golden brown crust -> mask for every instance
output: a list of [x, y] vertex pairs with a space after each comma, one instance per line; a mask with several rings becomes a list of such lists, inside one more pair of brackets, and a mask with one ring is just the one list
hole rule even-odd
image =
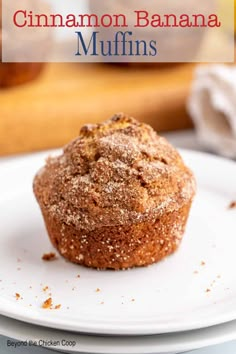
[[[118, 114], [102, 124], [84, 126], [81, 130], [78, 138], [65, 147], [64, 152], [61, 156], [48, 159], [46, 165], [36, 176], [34, 182], [34, 192], [42, 210], [51, 240], [64, 256], [77, 263], [80, 256], [79, 263], [91, 266], [104, 268], [108, 267], [116, 269], [152, 263], [175, 250], [176, 246], [176, 240], [181, 238], [188, 213], [195, 191], [195, 181], [192, 174], [184, 164], [178, 152], [163, 138], [158, 136], [151, 127], [123, 114]], [[128, 262], [116, 260], [118, 253], [111, 252], [108, 257], [101, 243], [113, 237], [112, 251], [115, 245], [124, 242], [124, 256], [129, 257], [133, 254]], [[144, 256], [138, 260], [137, 250], [141, 248], [145, 235], [155, 247], [150, 251], [146, 245], [143, 250]], [[171, 243], [171, 250], [162, 253], [155, 242], [164, 238]], [[87, 240], [89, 249], [82, 247], [82, 236]], [[95, 249], [103, 249], [102, 256], [95, 255]], [[140, 244], [133, 242], [134, 238], [140, 240]], [[182, 230], [177, 234], [172, 230]], [[76, 251], [71, 252], [72, 245]], [[134, 243], [136, 248], [131, 248]]]
[[99, 229], [86, 233], [74, 229], [74, 227], [63, 224], [47, 213], [43, 213], [45, 222], [49, 236], [53, 245], [58, 249], [61, 255], [72, 262], [91, 267], [102, 269], [125, 269], [137, 266], [145, 266], [156, 262], [173, 253], [178, 247], [183, 235], [191, 203], [190, 202], [177, 210], [166, 214], [152, 222], [146, 221], [141, 223], [124, 226], [103, 227]]

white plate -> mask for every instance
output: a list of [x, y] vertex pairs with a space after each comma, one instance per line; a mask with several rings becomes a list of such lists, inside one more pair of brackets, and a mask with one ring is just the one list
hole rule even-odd
[[[42, 341], [48, 342], [43, 346], [51, 349], [62, 350], [63, 352], [80, 353], [107, 354], [171, 354], [183, 352], [201, 348], [230, 341], [236, 339], [236, 321], [234, 321], [204, 329], [178, 333], [147, 336], [114, 336], [91, 336], [80, 334], [67, 332], [24, 323], [6, 317], [0, 316], [0, 333], [15, 340], [26, 341], [35, 341], [41, 345], [43, 345]], [[67, 342], [75, 341], [75, 346], [64, 344]], [[57, 345], [52, 345], [50, 341]]]
[[[236, 247], [236, 209], [228, 210], [228, 205], [236, 196], [236, 163], [205, 154], [183, 151], [183, 156], [196, 174], [198, 185], [198, 191], [191, 213], [185, 237], [178, 252], [161, 263], [149, 267], [117, 272], [111, 271], [97, 271], [66, 262], [61, 258], [55, 261], [47, 262], [41, 260], [42, 254], [52, 250], [45, 230], [40, 212], [33, 195], [31, 186], [33, 175], [42, 164], [46, 154], [37, 154], [1, 163], [0, 169], [0, 314], [33, 323], [56, 328], [93, 333], [126, 335], [151, 334], [195, 329], [225, 322], [236, 318], [236, 284], [234, 271], [236, 267], [235, 251]], [[62, 305], [60, 310], [45, 310], [40, 307], [47, 297], [52, 293], [53, 303]], [[16, 300], [15, 295], [17, 291], [23, 299]], [[45, 286], [49, 287], [50, 291], [42, 291]]]

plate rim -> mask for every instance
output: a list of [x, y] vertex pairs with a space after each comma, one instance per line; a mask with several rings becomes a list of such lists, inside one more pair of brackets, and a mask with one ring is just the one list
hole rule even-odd
[[[190, 351], [213, 345], [221, 344], [232, 340], [236, 340], [236, 320], [230, 322], [196, 330], [177, 333], [157, 334], [150, 336], [141, 336], [137, 337], [129, 336], [108, 336], [86, 335], [86, 334], [53, 329], [49, 329], [46, 327], [34, 325], [13, 319], [0, 315], [0, 334], [15, 340], [36, 340], [38, 339], [53, 340], [52, 336], [56, 336], [55, 341], [64, 336], [73, 340], [78, 339], [82, 341], [82, 348], [77, 350], [70, 349], [70, 353], [108, 354], [152, 354], [156, 353], [167, 354], [181, 352]], [[66, 352], [65, 349], [61, 344], [54, 349]], [[34, 338], [29, 338], [33, 331]], [[91, 345], [91, 340], [94, 341]], [[50, 350], [51, 348], [44, 347]]]

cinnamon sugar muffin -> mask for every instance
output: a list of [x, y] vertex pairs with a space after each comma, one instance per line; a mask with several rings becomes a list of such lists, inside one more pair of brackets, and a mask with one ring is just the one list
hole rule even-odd
[[45, 167], [39, 171], [34, 180], [33, 188], [44, 218], [47, 230], [52, 243], [62, 256], [73, 262], [96, 268], [122, 269], [138, 266], [142, 266], [157, 262], [177, 249], [182, 238], [195, 190], [195, 180], [192, 173], [185, 165], [178, 152], [162, 137], [158, 136], [151, 127], [123, 114], [117, 114], [109, 120], [103, 123], [95, 125], [86, 125], [82, 127], [78, 138], [66, 146], [62, 155], [54, 158], [48, 158]]

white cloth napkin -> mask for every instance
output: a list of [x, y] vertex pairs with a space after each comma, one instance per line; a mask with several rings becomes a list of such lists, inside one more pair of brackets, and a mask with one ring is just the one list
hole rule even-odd
[[198, 66], [195, 72], [190, 95], [187, 104], [187, 108], [194, 123], [199, 141], [202, 145], [219, 154], [227, 157], [236, 158], [236, 66], [216, 65], [205, 65], [203, 66]]

